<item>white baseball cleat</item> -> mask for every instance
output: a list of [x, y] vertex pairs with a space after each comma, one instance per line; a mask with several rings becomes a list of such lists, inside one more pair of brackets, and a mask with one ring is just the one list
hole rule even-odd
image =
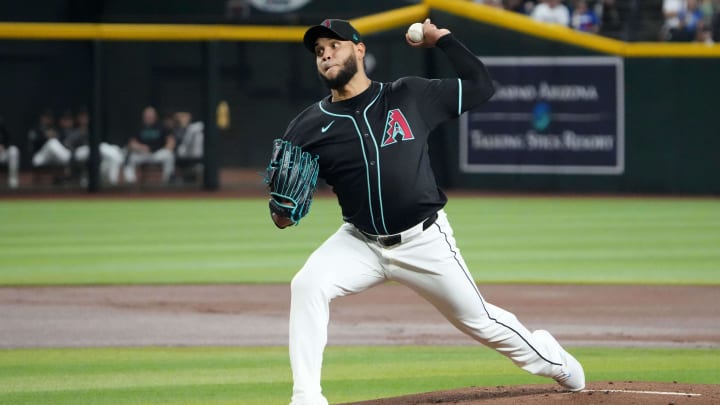
[[585, 375], [581, 364], [570, 354], [562, 348], [562, 347], [550, 333], [544, 330], [537, 330], [532, 333], [538, 340], [546, 346], [551, 353], [558, 353], [562, 361], [562, 365], [560, 373], [553, 377], [560, 385], [570, 391], [575, 392], [582, 391], [585, 387]]
[[327, 400], [322, 394], [309, 396], [303, 395], [298, 395], [296, 394], [292, 397], [290, 405], [329, 405]]

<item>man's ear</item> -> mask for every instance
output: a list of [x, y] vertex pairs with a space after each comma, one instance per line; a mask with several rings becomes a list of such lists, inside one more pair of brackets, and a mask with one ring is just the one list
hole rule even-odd
[[366, 47], [364, 43], [362, 42], [361, 42], [357, 44], [356, 49], [357, 56], [360, 61], [362, 61], [363, 60], [366, 53]]

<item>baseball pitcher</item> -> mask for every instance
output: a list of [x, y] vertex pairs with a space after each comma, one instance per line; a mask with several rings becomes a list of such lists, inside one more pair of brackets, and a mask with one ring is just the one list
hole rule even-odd
[[291, 121], [282, 139], [275, 140], [266, 179], [271, 192], [270, 211], [273, 222], [280, 228], [296, 225], [309, 211], [317, 177], [324, 179], [337, 196], [344, 221], [337, 231], [315, 250], [292, 280], [289, 341], [290, 358], [294, 383], [291, 405], [323, 405], [328, 403], [321, 390], [321, 370], [329, 319], [329, 304], [334, 298], [357, 293], [391, 280], [411, 288], [432, 304], [457, 328], [479, 342], [496, 350], [530, 373], [555, 379], [565, 390], [580, 391], [585, 385], [583, 368], [546, 330], [530, 331], [511, 313], [485, 301], [466, 266], [444, 209], [447, 199], [436, 183], [430, 163], [427, 144], [429, 133], [439, 125], [487, 101], [495, 92], [485, 65], [447, 29], [438, 28], [428, 19], [406, 39], [407, 45], [418, 48], [438, 48], [450, 61], [459, 77], [440, 79], [406, 77], [386, 83], [370, 80], [363, 69], [366, 47], [356, 29], [346, 20], [329, 19], [305, 31], [304, 46], [314, 55], [318, 75], [331, 91], [328, 96], [307, 108]]

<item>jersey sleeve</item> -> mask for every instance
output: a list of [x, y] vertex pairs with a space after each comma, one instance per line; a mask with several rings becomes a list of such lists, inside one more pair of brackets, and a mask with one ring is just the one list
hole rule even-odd
[[459, 79], [430, 79], [419, 77], [405, 77], [394, 82], [392, 90], [406, 93], [406, 97], [413, 99], [421, 116], [424, 120], [429, 128], [434, 128], [441, 123], [451, 118], [455, 118], [461, 114], [461, 92]]
[[313, 121], [312, 117], [314, 114], [312, 113], [314, 105], [311, 105], [296, 116], [288, 125], [282, 137], [283, 140], [288, 141], [295, 145], [302, 146], [303, 140], [302, 140], [304, 132], [308, 131], [308, 123]]
[[460, 108], [461, 112], [465, 112], [485, 102], [490, 99], [494, 93], [494, 86], [490, 76], [485, 66], [480, 59], [467, 48], [451, 33], [442, 37], [438, 41], [436, 46], [444, 52], [457, 73], [460, 80], [459, 87], [459, 96], [461, 100], [461, 104]]
[[405, 91], [416, 101], [419, 111], [429, 127], [432, 128], [449, 119], [458, 117], [463, 113], [487, 101], [494, 93], [494, 86], [485, 65], [469, 50], [451, 34], [441, 37], [436, 46], [445, 53], [457, 74], [458, 78], [429, 79], [418, 77], [406, 77], [395, 82], [393, 90]]

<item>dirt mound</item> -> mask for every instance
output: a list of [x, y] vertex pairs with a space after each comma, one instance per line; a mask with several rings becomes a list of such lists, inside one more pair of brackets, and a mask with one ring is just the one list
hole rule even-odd
[[588, 383], [585, 390], [578, 393], [571, 393], [560, 391], [557, 385], [541, 385], [476, 387], [447, 391], [441, 391], [352, 403], [352, 405], [401, 405], [458, 404], [468, 405], [475, 404], [509, 405], [522, 404], [634, 404], [638, 405], [653, 404], [675, 405], [688, 404], [720, 404], [720, 385], [706, 385], [671, 383], [639, 382], [594, 382]]

